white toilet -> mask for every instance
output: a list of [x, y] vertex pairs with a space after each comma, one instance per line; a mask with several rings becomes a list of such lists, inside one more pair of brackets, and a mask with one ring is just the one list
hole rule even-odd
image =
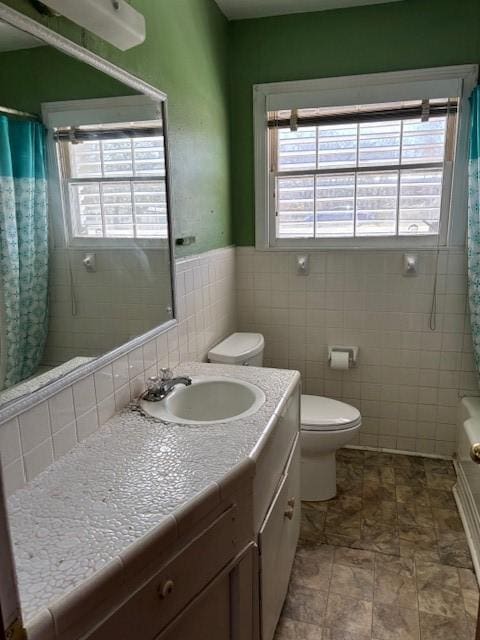
[[208, 360], [213, 363], [217, 363], [254, 366], [260, 367], [263, 365], [264, 339], [263, 335], [258, 333], [251, 333], [241, 332], [232, 334], [217, 345], [208, 352]]
[[359, 430], [361, 425], [361, 415], [357, 409], [345, 403], [325, 397], [308, 395], [301, 395], [301, 500], [318, 501], [332, 499], [336, 494], [336, 450], [349, 443]]
[[[316, 501], [328, 500], [336, 495], [336, 465], [335, 454], [336, 450], [351, 441], [361, 427], [361, 415], [357, 409], [345, 403], [319, 396], [301, 395], [301, 500]], [[256, 333], [234, 333], [210, 350], [208, 356], [209, 362], [239, 365], [263, 366], [264, 339], [263, 335]]]

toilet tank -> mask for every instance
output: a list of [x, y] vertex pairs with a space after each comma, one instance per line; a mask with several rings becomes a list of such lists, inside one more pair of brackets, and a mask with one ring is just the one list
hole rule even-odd
[[208, 352], [208, 358], [209, 362], [216, 363], [240, 365], [245, 365], [261, 367], [263, 364], [264, 338], [262, 334], [254, 333], [239, 332], [232, 334], [217, 345]]

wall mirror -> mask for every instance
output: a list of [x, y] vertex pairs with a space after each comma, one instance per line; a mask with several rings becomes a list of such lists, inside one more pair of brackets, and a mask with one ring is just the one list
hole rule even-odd
[[51, 382], [173, 319], [172, 262], [166, 134], [166, 96], [152, 88], [147, 95], [90, 65], [5, 22], [0, 22], [0, 407]]

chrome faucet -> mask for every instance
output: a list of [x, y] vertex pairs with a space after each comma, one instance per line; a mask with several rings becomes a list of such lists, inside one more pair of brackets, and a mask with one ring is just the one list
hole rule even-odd
[[188, 386], [192, 384], [191, 378], [186, 376], [182, 377], [173, 377], [172, 371], [168, 368], [162, 368], [160, 371], [162, 376], [153, 376], [148, 378], [147, 383], [147, 387], [141, 396], [142, 399], [153, 402], [157, 402], [163, 400], [172, 392], [176, 385], [181, 384]]

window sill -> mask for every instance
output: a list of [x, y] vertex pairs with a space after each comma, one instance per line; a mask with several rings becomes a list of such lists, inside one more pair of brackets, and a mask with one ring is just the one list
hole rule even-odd
[[84, 239], [71, 239], [67, 244], [67, 249], [93, 251], [110, 250], [130, 250], [139, 248], [152, 250], [157, 249], [169, 249], [169, 242], [167, 238], [151, 239], [136, 239], [130, 238], [126, 239], [108, 238], [86, 238]]
[[295, 243], [283, 243], [269, 246], [256, 244], [255, 248], [257, 251], [272, 252], [281, 252], [304, 251], [313, 252], [336, 251], [373, 251], [377, 252], [394, 251], [446, 251], [463, 249], [466, 244], [444, 243], [437, 245], [436, 241], [431, 243], [419, 242], [415, 242], [411, 239], [400, 242], [387, 242], [349, 243], [341, 242], [337, 243], [325, 242], [312, 244], [303, 242]]

